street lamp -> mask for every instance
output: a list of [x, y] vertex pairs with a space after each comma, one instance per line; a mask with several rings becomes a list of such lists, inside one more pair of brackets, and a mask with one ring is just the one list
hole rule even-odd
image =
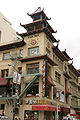
[[[15, 92], [16, 90], [16, 95], [18, 95], [17, 87], [18, 79], [18, 73], [17, 69], [16, 68], [15, 70], [15, 66], [13, 66], [10, 64], [7, 65], [13, 67], [13, 71], [15, 71], [16, 69], [17, 74], [16, 79], [16, 87]], [[13, 120], [14, 120], [15, 116], [15, 111], [16, 113], [15, 109], [16, 111], [15, 107], [15, 103], [14, 102], [13, 113]], [[13, 94], [13, 86], [14, 82], [13, 81], [12, 88], [12, 96]], [[17, 97], [18, 100], [19, 100], [19, 97], [18, 96], [14, 96]], [[13, 77], [13, 79], [14, 79], [14, 78]], [[19, 101], [18, 101], [18, 102], [19, 102]]]

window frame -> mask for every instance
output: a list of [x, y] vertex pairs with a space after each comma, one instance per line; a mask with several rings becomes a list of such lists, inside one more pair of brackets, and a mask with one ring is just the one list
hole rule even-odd
[[[39, 46], [36, 47], [33, 47], [33, 48], [28, 48], [28, 54], [29, 56], [38, 55], [39, 54]], [[32, 53], [32, 51], [35, 52], [35, 53]], [[35, 54], [36, 53], [36, 54]]]
[[[39, 62], [35, 63], [27, 64], [26, 66], [27, 70], [27, 74], [34, 74], [39, 73], [39, 69]], [[30, 69], [33, 71], [33, 69], [34, 69], [38, 70], [37, 72], [35, 72], [29, 73], [31, 72]]]
[[61, 79], [61, 75], [56, 71], [55, 72], [55, 81], [59, 83], [60, 83]]
[[20, 49], [19, 53], [19, 57], [23, 57], [23, 49]]
[[[3, 60], [9, 60], [10, 59], [10, 52], [6, 52], [8, 53], [3, 53]], [[4, 55], [9, 55], [8, 57]], [[7, 58], [6, 59], [6, 57], [7, 57]]]
[[[9, 69], [2, 69], [1, 72], [1, 76], [2, 78], [7, 77], [8, 77], [9, 73]], [[2, 73], [3, 70], [4, 73]], [[4, 74], [4, 75], [3, 76], [3, 74]]]
[[50, 49], [49, 51], [46, 47], [46, 55], [49, 56], [50, 56]]

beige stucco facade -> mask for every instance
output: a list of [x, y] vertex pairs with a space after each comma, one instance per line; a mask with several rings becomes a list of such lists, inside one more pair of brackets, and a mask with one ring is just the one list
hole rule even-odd
[[[28, 56], [28, 52], [29, 48], [32, 48], [39, 47], [39, 52], [37, 56], [44, 55], [46, 54], [46, 50], [47, 48], [50, 52], [50, 59], [56, 63], [56, 65], [52, 66], [49, 62], [48, 64], [50, 71], [49, 69], [49, 74], [52, 78], [53, 82], [56, 86], [55, 87], [56, 87], [58, 91], [63, 91], [64, 96], [64, 100], [62, 101], [61, 102], [59, 96], [57, 100], [57, 98], [53, 98], [54, 90], [53, 91], [54, 86], [52, 86], [50, 85], [49, 95], [48, 98], [44, 97], [43, 96], [43, 91], [42, 87], [43, 85], [42, 81], [42, 77], [39, 77], [39, 80], [36, 81], [39, 81], [39, 96], [30, 97], [26, 97], [26, 93], [25, 91], [24, 97], [20, 98], [23, 100], [23, 104], [21, 104], [19, 108], [19, 113], [14, 117], [19, 117], [22, 119], [20, 120], [24, 120], [24, 112], [25, 110], [32, 111], [32, 105], [35, 105], [32, 103], [27, 103], [26, 105], [26, 101], [30, 102], [35, 100], [37, 105], [45, 104], [46, 105], [51, 105], [52, 102], [53, 104], [53, 106], [57, 106], [58, 103], [60, 107], [61, 106], [62, 106], [70, 108], [70, 106], [74, 107], [74, 101], [76, 105], [75, 106], [80, 104], [76, 104], [75, 97], [73, 101], [72, 96], [73, 90], [72, 90], [70, 95], [67, 96], [67, 102], [66, 99], [66, 93], [65, 89], [66, 87], [70, 87], [71, 89], [75, 89], [78, 93], [79, 95], [78, 88], [71, 84], [69, 83], [70, 79], [66, 78], [63, 74], [64, 70], [65, 60], [64, 62], [60, 60], [58, 56], [57, 57], [55, 53], [53, 53], [52, 49], [53, 43], [49, 41], [46, 37], [46, 35], [43, 31], [42, 33], [36, 34], [31, 38], [30, 37], [32, 36], [25, 37], [24, 41], [25, 41], [26, 44], [22, 47], [17, 48], [8, 50], [1, 51], [0, 58], [0, 77], [1, 75], [1, 70], [5, 69], [9, 69], [9, 73], [8, 76], [12, 76], [12, 71], [15, 60], [10, 59], [8, 60], [3, 60], [3, 54], [6, 53], [10, 52], [10, 55], [13, 57], [15, 53], [18, 58], [21, 49], [22, 50], [23, 48], [23, 58], [36, 57], [36, 55], [30, 56]], [[30, 81], [35, 75], [36, 74], [27, 76], [27, 67], [28, 64], [39, 63], [39, 72], [42, 76], [43, 74], [43, 63], [44, 59], [38, 59], [34, 60], [21, 62], [20, 60], [16, 60], [15, 70], [16, 68], [18, 71], [18, 67], [22, 67], [22, 75], [26, 75], [22, 78], [21, 79], [21, 92], [24, 89], [26, 84], [30, 82]], [[16, 103], [16, 100], [12, 100], [14, 101], [8, 99], [4, 102], [5, 106], [5, 114], [11, 119], [13, 116], [13, 109]], [[56, 81], [55, 76], [55, 71], [57, 71], [60, 75], [60, 82]], [[40, 120], [42, 116], [42, 120], [44, 120], [44, 113], [43, 111], [39, 111], [39, 120]], [[35, 39], [36, 40], [36, 44], [34, 45], [31, 44], [31, 41]], [[12, 78], [10, 79], [6, 79], [10, 81], [10, 84], [12, 84]], [[66, 64], [68, 69], [69, 74], [70, 73], [69, 71], [68, 64]], [[67, 79], [67, 84], [65, 84], [65, 79]], [[3, 100], [2, 99], [0, 103], [3, 104]], [[13, 66], [8, 66], [8, 64], [10, 64]], [[74, 79], [75, 75], [74, 76], [72, 79]], [[77, 101], [79, 101], [78, 98]], [[70, 76], [72, 77], [71, 74]], [[55, 113], [56, 115], [56, 110]], [[71, 88], [72, 87], [74, 88]], [[21, 100], [20, 101], [21, 103]], [[45, 102], [42, 102], [43, 101]]]

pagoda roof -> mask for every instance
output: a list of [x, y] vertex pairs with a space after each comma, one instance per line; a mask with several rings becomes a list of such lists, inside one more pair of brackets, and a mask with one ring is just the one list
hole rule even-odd
[[22, 34], [17, 33], [18, 35], [22, 37], [26, 37], [26, 36], [38, 33], [43, 32], [45, 32], [49, 37], [52, 41], [53, 43], [56, 42], [57, 42], [57, 41], [50, 31], [47, 27], [45, 27], [43, 28], [31, 31], [29, 31], [25, 33], [20, 33]]
[[0, 51], [11, 49], [15, 48], [16, 46], [16, 48], [24, 46], [26, 43], [25, 44], [24, 40], [23, 40], [16, 42], [8, 44], [7, 44], [0, 46]]
[[70, 57], [67, 53], [65, 48], [65, 51], [62, 51], [62, 52], [66, 57], [68, 60], [72, 60], [74, 58], [70, 58]]
[[24, 62], [32, 61], [33, 60], [37, 60], [44, 59], [48, 61], [52, 66], [56, 66], [57, 64], [46, 55], [40, 55], [38, 56], [32, 56], [24, 58], [20, 58], [19, 61]]
[[46, 23], [47, 27], [48, 29], [49, 27], [49, 29], [52, 33], [56, 33], [58, 31], [54, 31], [53, 29], [46, 20], [47, 19], [41, 19], [39, 20], [35, 22], [35, 21], [31, 23], [27, 24], [23, 24], [23, 26], [20, 22], [20, 25], [26, 29], [30, 27], [31, 26], [42, 23]]
[[76, 68], [71, 64], [68, 65], [68, 66], [71, 71], [78, 77], [80, 77], [80, 74]]
[[60, 60], [61, 58], [61, 61], [68, 61], [67, 57], [62, 53], [58, 47], [59, 46], [53, 46], [52, 48], [54, 53], [59, 57]]
[[50, 18], [48, 18], [44, 12], [44, 8], [42, 11], [40, 6], [39, 8], [38, 6], [38, 9], [32, 13], [31, 14], [27, 13], [32, 19], [33, 17], [34, 16], [40, 14], [42, 14], [44, 17], [45, 18], [48, 20], [50, 20]]

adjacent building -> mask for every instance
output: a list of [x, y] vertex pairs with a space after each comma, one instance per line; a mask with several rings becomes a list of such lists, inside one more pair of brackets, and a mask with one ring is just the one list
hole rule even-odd
[[[54, 35], [58, 31], [56, 31], [49, 25], [48, 20], [50, 20], [46, 15], [43, 10], [39, 7], [36, 11], [31, 14], [27, 13], [33, 20], [33, 22], [28, 24], [20, 25], [26, 29], [26, 33], [20, 33], [22, 34], [16, 33], [23, 38], [21, 40], [0, 46], [0, 110], [1, 114], [7, 115], [9, 118], [14, 120], [14, 118], [21, 118], [21, 120], [56, 120], [56, 117], [60, 119], [67, 115], [72, 116], [79, 118], [80, 102], [80, 74], [73, 65], [72, 62], [70, 65], [69, 61], [73, 61], [72, 60], [66, 51], [60, 51], [58, 47], [58, 42], [55, 38]], [[56, 41], [57, 45], [55, 47], [54, 44]]]
[[12, 25], [10, 21], [5, 17], [4, 16], [1, 12], [0, 14], [0, 45], [7, 44], [11, 42], [17, 41], [18, 37], [17, 39], [16, 31], [12, 28]]

